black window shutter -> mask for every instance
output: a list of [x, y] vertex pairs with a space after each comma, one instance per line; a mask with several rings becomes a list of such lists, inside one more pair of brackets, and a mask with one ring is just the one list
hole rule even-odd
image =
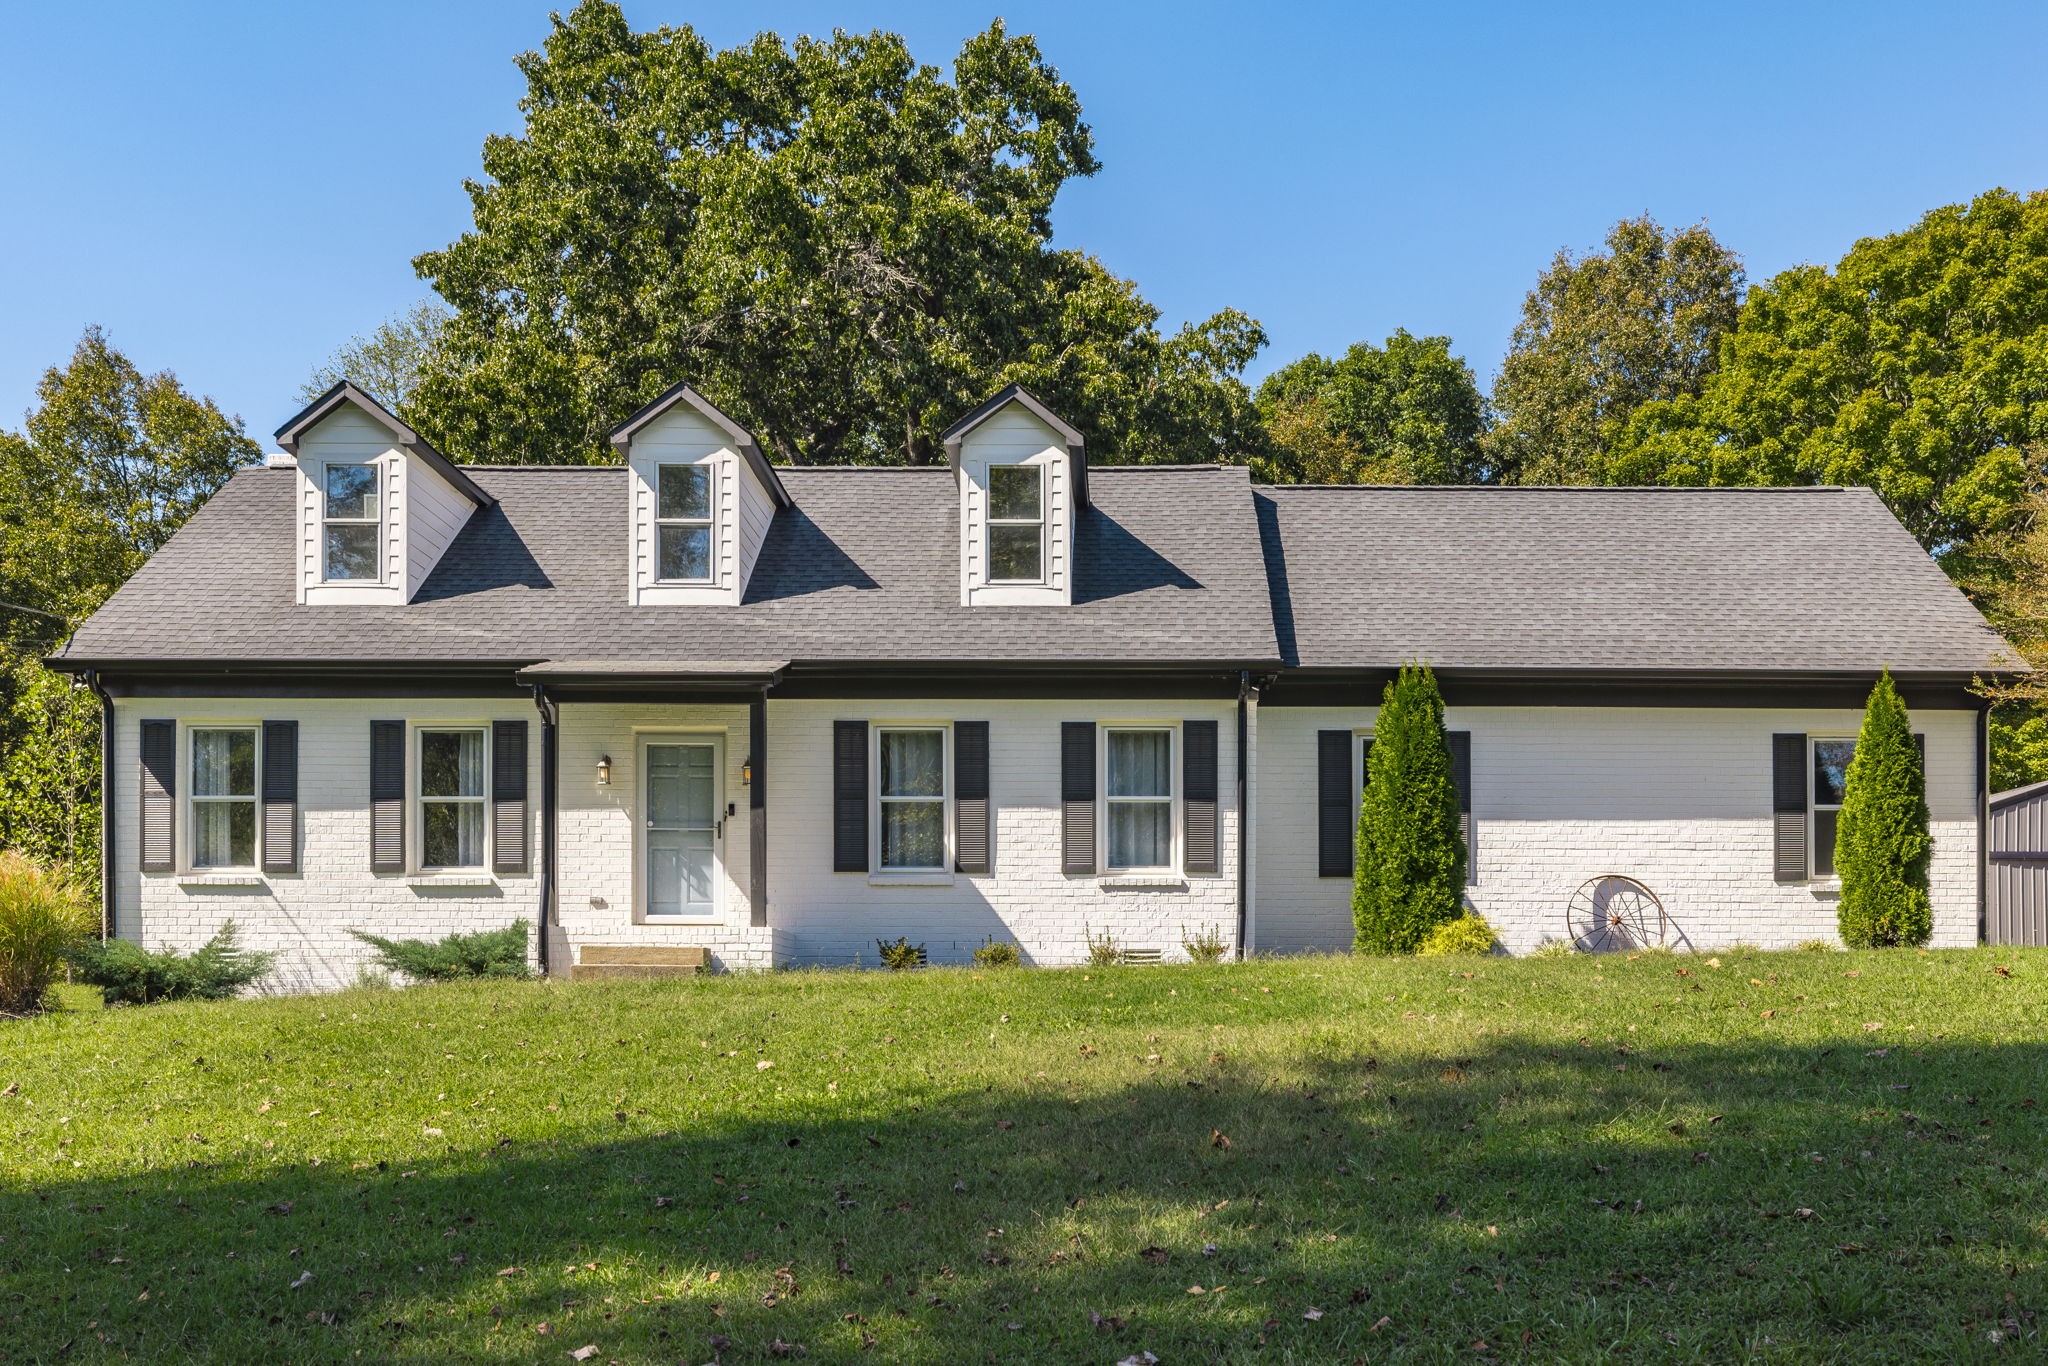
[[833, 780], [834, 801], [834, 872], [865, 872], [869, 870], [868, 831], [869, 781], [868, 769], [868, 722], [860, 720], [839, 720], [834, 722]]
[[1318, 876], [1351, 878], [1353, 871], [1355, 832], [1352, 815], [1355, 798], [1351, 755], [1354, 735], [1349, 730], [1321, 730], [1317, 735], [1318, 813]]
[[1184, 721], [1182, 728], [1183, 756], [1183, 795], [1185, 842], [1184, 870], [1191, 874], [1214, 874], [1219, 869], [1218, 806], [1218, 723], [1212, 719]]
[[383, 874], [405, 871], [404, 824], [405, 784], [405, 723], [401, 720], [374, 720], [370, 722], [370, 793], [371, 815], [370, 846], [372, 871]]
[[293, 720], [266, 720], [262, 726], [262, 753], [261, 800], [262, 868], [267, 872], [296, 872], [298, 868], [297, 830], [298, 782], [298, 722]]
[[989, 723], [985, 721], [960, 721], [953, 724], [955, 803], [955, 834], [956, 870], [961, 873], [982, 874], [990, 870], [989, 837]]
[[1777, 733], [1772, 736], [1774, 852], [1774, 877], [1779, 882], [1805, 881], [1808, 877], [1807, 821], [1808, 785], [1807, 736], [1803, 733]]
[[1093, 874], [1097, 869], [1096, 832], [1096, 784], [1095, 761], [1096, 727], [1093, 722], [1062, 722], [1061, 745], [1062, 871], [1068, 874]]
[[140, 772], [140, 822], [139, 831], [140, 869], [146, 872], [167, 872], [175, 869], [176, 724], [175, 720], [141, 720], [140, 726], [139, 762]]
[[1476, 884], [1476, 860], [1474, 853], [1472, 808], [1471, 733], [1467, 731], [1449, 731], [1446, 737], [1452, 761], [1453, 780], [1458, 794], [1460, 837], [1466, 851], [1467, 861], [1466, 884]]
[[497, 872], [520, 873], [528, 872], [528, 721], [519, 719], [495, 721], [492, 730], [491, 812], [492, 816], [493, 866]]

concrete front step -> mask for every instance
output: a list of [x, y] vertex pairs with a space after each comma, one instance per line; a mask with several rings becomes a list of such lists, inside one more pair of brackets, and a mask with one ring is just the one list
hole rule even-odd
[[683, 968], [701, 968], [709, 966], [710, 958], [708, 949], [702, 946], [614, 945], [590, 945], [581, 946], [577, 960], [577, 966], [665, 966]]
[[629, 964], [578, 964], [571, 967], [570, 976], [571, 981], [629, 980], [693, 977], [704, 970], [698, 967], [668, 964]]

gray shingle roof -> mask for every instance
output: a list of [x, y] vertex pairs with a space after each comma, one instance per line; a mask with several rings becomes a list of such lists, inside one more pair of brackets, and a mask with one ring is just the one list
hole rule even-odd
[[1873, 493], [1864, 489], [1622, 489], [1273, 487], [1256, 490], [1284, 658], [1298, 667], [1391, 667], [1416, 658], [1443, 669], [1827, 672], [1875, 670], [1963, 673], [2017, 663], [2016, 657]]
[[796, 506], [777, 513], [742, 606], [630, 606], [627, 601], [627, 506], [624, 468], [467, 467], [468, 472], [498, 502], [476, 513], [408, 606], [300, 605], [295, 602], [293, 472], [276, 468], [241, 471], [75, 635], [65, 657], [80, 660], [204, 660], [494, 662], [698, 659], [863, 662], [977, 661], [1268, 662], [1278, 658], [1248, 477], [1242, 469], [1152, 467], [1099, 470], [1076, 530], [1074, 605], [1070, 608], [961, 606], [955, 477], [946, 468], [779, 468]]

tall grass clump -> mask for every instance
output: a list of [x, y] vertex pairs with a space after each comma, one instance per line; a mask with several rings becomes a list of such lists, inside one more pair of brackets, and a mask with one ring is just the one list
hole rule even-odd
[[62, 971], [69, 952], [98, 929], [98, 917], [88, 890], [62, 866], [42, 866], [19, 852], [0, 852], [0, 1015], [27, 1015], [42, 1008], [47, 993]]

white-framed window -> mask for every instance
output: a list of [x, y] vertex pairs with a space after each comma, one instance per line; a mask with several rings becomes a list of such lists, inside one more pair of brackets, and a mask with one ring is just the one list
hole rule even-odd
[[947, 811], [949, 799], [949, 727], [937, 725], [879, 725], [875, 727], [876, 795], [876, 867], [883, 872], [939, 872], [948, 870]]
[[715, 533], [714, 470], [710, 464], [666, 464], [656, 467], [656, 581], [663, 583], [708, 583], [714, 579]]
[[1040, 583], [1045, 578], [1045, 467], [1041, 465], [990, 465], [988, 472], [987, 564], [990, 583]]
[[336, 463], [322, 465], [322, 580], [379, 582], [382, 578], [380, 472], [374, 463]]
[[1170, 870], [1174, 865], [1174, 730], [1170, 727], [1112, 727], [1105, 727], [1103, 751], [1107, 867], [1113, 871]]
[[1809, 743], [1812, 784], [1809, 808], [1812, 877], [1829, 878], [1835, 875], [1834, 859], [1839, 815], [1846, 788], [1846, 772], [1855, 752], [1856, 740], [1852, 737], [1812, 737]]
[[486, 863], [486, 790], [487, 732], [483, 727], [423, 727], [417, 730], [416, 801], [420, 847], [419, 865], [424, 871], [483, 868]]
[[194, 869], [255, 869], [258, 855], [257, 782], [258, 766], [258, 729], [254, 726], [206, 726], [190, 730], [191, 780], [190, 788], [191, 862]]

